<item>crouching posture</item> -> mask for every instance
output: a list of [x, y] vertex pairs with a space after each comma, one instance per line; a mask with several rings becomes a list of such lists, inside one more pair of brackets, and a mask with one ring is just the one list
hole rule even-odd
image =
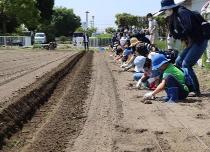
[[189, 94], [189, 90], [186, 84], [185, 83], [185, 76], [183, 72], [172, 64], [169, 59], [167, 59], [164, 55], [160, 54], [156, 54], [152, 59], [152, 70], [159, 70], [159, 71], [162, 75], [161, 82], [153, 92], [146, 93], [144, 97], [144, 99], [154, 99], [157, 94], [162, 91], [165, 90], [167, 95], [162, 99], [166, 102], [175, 102], [179, 100], [183, 100], [183, 99], [187, 98], [188, 94]]

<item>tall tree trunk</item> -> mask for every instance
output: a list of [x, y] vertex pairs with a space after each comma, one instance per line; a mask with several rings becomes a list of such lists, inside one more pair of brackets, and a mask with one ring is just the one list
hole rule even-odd
[[3, 10], [2, 9], [0, 16], [1, 14], [2, 24], [2, 30], [3, 34], [6, 34], [7, 32], [7, 26], [6, 21], [7, 23], [6, 16], [7, 15], [5, 15]]
[[7, 32], [6, 20], [3, 20], [2, 22], [2, 26], [3, 34], [6, 34]]
[[3, 5], [2, 3], [3, 6], [0, 11], [0, 16], [2, 20], [2, 31], [4, 35], [7, 31], [6, 18], [5, 10], [6, 2], [7, 1], [3, 1]]

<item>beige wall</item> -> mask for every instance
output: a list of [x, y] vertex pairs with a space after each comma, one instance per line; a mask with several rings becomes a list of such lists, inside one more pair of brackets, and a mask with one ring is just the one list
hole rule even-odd
[[183, 4], [184, 6], [191, 10], [198, 11], [200, 12], [202, 7], [208, 0], [186, 0]]

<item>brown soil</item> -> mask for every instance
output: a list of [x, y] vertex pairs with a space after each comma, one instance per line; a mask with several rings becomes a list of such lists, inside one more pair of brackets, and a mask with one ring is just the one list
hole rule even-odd
[[156, 101], [150, 101], [150, 104], [141, 103], [143, 95], [149, 90], [141, 90], [135, 89], [135, 84], [132, 80], [132, 72], [122, 72], [118, 65], [114, 63], [108, 53], [94, 53], [93, 58], [91, 53], [87, 53], [76, 65], [73, 69], [63, 80], [59, 82], [53, 93], [46, 103], [38, 110], [31, 120], [23, 126], [22, 130], [15, 134], [7, 141], [2, 151], [5, 152], [20, 152], [42, 152], [46, 151], [59, 152], [63, 151], [70, 152], [192, 152], [206, 152], [210, 151], [210, 99], [209, 74], [208, 70], [200, 69], [196, 69], [201, 81], [201, 85], [203, 96], [199, 98], [191, 98], [176, 104], [163, 103]]
[[87, 100], [87, 105], [89, 105], [88, 115], [87, 120], [83, 129], [80, 135], [76, 140], [73, 146], [69, 143], [69, 148], [66, 149], [67, 152], [95, 152], [93, 151], [102, 152], [109, 152], [113, 151], [113, 141], [115, 137], [115, 125], [117, 125], [119, 120], [122, 116], [122, 104], [119, 98], [116, 88], [116, 82], [112, 74], [113, 74], [108, 64], [107, 57], [103, 54], [99, 53], [95, 53], [93, 63], [93, 72], [89, 98]]
[[36, 51], [4, 50], [0, 50], [0, 105], [0, 109], [10, 104], [11, 98], [19, 94], [19, 91], [29, 86], [34, 83], [40, 78], [44, 75], [49, 72], [60, 64], [62, 63], [74, 54], [77, 52], [65, 51]]
[[[120, 69], [118, 64], [114, 63], [109, 59], [109, 64], [110, 68], [113, 72], [114, 77], [116, 80], [118, 93], [120, 98], [123, 102], [123, 117], [120, 121], [116, 128], [116, 136], [114, 142], [115, 151], [119, 152], [123, 152], [127, 151], [132, 152], [149, 151], [166, 152], [164, 151], [173, 152], [173, 151], [180, 152], [185, 152], [192, 151], [199, 152], [210, 151], [210, 136], [208, 135], [210, 128], [210, 118], [209, 120], [210, 112], [210, 105], [209, 101], [210, 97], [209, 88], [209, 74], [208, 70], [200, 69], [198, 67], [197, 71], [201, 85], [203, 96], [200, 98], [189, 98], [186, 100], [179, 103], [175, 104], [162, 103], [157, 101], [151, 101], [150, 100], [151, 104], [146, 104], [142, 103], [142, 96], [149, 90], [138, 90], [134, 88], [135, 84], [132, 80], [132, 73], [128, 72], [118, 72]], [[137, 134], [136, 130], [145, 130]]]
[[[202, 89], [204, 95], [200, 98], [191, 98], [176, 104], [170, 104], [152, 101], [149, 102], [152, 104], [145, 104], [141, 102], [143, 95], [149, 90], [138, 90], [134, 88], [135, 84], [132, 80], [132, 72], [122, 72], [118, 65], [107, 55], [104, 56], [97, 54], [94, 62], [96, 66], [95, 69], [96, 76], [94, 83], [96, 89], [92, 89], [93, 95], [90, 96], [91, 103], [88, 115], [87, 121], [80, 135], [76, 140], [74, 146], [70, 146], [66, 151], [71, 152], [90, 152], [94, 151], [103, 152], [163, 152], [171, 152], [175, 151], [180, 152], [186, 152], [193, 151], [198, 152], [210, 151], [210, 139], [209, 135], [210, 115], [209, 111], [210, 111], [208, 87], [205, 87], [204, 82], [208, 81], [208, 77], [201, 80]], [[200, 71], [199, 75], [205, 74], [205, 71], [199, 69]]]
[[22, 125], [25, 121], [31, 117], [38, 107], [46, 101], [53, 91], [56, 85], [71, 69], [83, 55], [85, 53], [80, 53], [76, 54], [63, 63], [58, 67], [45, 75], [34, 83], [25, 89], [20, 91], [19, 95], [12, 98], [9, 105], [8, 106], [4, 106], [0, 112], [0, 143], [2, 143], [5, 137], [10, 137], [11, 134], [17, 131], [19, 127], [22, 127]]

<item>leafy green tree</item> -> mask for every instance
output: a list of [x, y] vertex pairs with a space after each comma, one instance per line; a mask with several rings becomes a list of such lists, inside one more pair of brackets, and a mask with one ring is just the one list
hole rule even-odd
[[53, 22], [52, 20], [55, 30], [55, 35], [58, 36], [68, 36], [72, 34], [77, 28], [81, 26], [81, 21], [80, 17], [75, 15], [72, 9], [63, 8], [59, 7], [61, 8], [55, 8], [53, 16]]
[[88, 28], [86, 31], [86, 33], [90, 36], [92, 36], [93, 33], [96, 33], [97, 29], [97, 28], [90, 27], [92, 28]]
[[3, 20], [1, 16], [0, 19], [0, 31], [1, 35], [3, 32], [4, 34], [7, 33], [11, 33], [15, 31], [16, 27], [18, 27], [20, 25], [17, 21], [16, 17], [12, 16], [6, 16]]
[[127, 13], [123, 13], [121, 14], [116, 14], [116, 19], [115, 23], [119, 26], [138, 26], [138, 16], [135, 16]]
[[105, 29], [106, 33], [112, 34], [116, 32], [116, 29], [112, 27], [109, 27]]
[[148, 27], [148, 21], [146, 17], [142, 16], [138, 16], [138, 23], [137, 27], [141, 28], [145, 28], [144, 29]]
[[7, 0], [1, 0], [0, 3], [0, 17], [1, 29], [2, 33], [6, 33], [7, 31], [7, 25], [9, 10], [8, 12], [9, 4]]
[[86, 31], [80, 26], [81, 27], [77, 28], [75, 32], [84, 33]]
[[[10, 30], [12, 29], [12, 30], [16, 28], [17, 26], [21, 24], [25, 24], [29, 29], [35, 29], [38, 24], [39, 14], [39, 12], [36, 7], [36, 2], [32, 0], [0, 0], [0, 16], [1, 22], [0, 20], [1, 25], [1, 29], [2, 33], [7, 33], [8, 31], [8, 29], [6, 28], [10, 27]], [[14, 25], [12, 24], [13, 22], [14, 24]], [[9, 24], [10, 26], [8, 26]], [[16, 23], [18, 24], [15, 24]], [[9, 31], [10, 32], [12, 31]]]
[[29, 30], [35, 30], [39, 22], [40, 14], [36, 7], [36, 1], [30, 0], [8, 0], [11, 1], [11, 9], [10, 11], [14, 13], [17, 17], [18, 22], [21, 24], [25, 24], [26, 26]]
[[89, 28], [86, 30], [81, 27], [80, 27], [76, 29], [76, 33], [77, 32], [87, 33], [89, 36], [93, 36], [91, 35], [97, 31], [97, 28], [92, 28], [94, 27]]
[[55, 32], [56, 32], [54, 28], [54, 23], [52, 23], [53, 14], [54, 10], [53, 11], [54, 5], [54, 0], [35, 0], [37, 1], [37, 5], [36, 5], [38, 10], [40, 11], [40, 16], [39, 25], [37, 29], [37, 31], [40, 31], [46, 33], [47, 39], [48, 42], [56, 40], [55, 39]]
[[40, 11], [40, 15], [42, 20], [42, 22], [46, 21], [50, 22], [52, 18], [53, 13], [54, 1], [55, 0], [35, 0], [37, 1], [37, 5], [36, 5], [39, 11]]
[[167, 19], [163, 16], [158, 16], [154, 19], [156, 19], [158, 24], [159, 30], [159, 35], [165, 37], [167, 36], [167, 31], [168, 33], [167, 28], [168, 30], [167, 26], [168, 28]]
[[44, 32], [46, 35], [48, 43], [49, 42], [54, 41], [56, 36], [55, 34], [56, 32], [54, 25], [55, 24], [50, 23], [52, 24], [40, 24], [37, 29], [36, 31], [40, 32]]

